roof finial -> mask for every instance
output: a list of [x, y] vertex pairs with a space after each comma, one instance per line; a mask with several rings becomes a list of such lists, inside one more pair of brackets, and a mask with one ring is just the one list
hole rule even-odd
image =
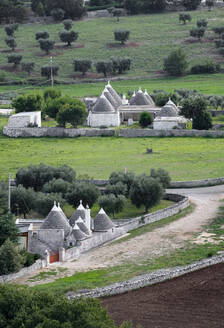
[[80, 205], [82, 205], [82, 200], [80, 200]]
[[56, 206], [56, 201], [54, 199], [54, 206]]
[[60, 209], [60, 203], [58, 201], [58, 206]]

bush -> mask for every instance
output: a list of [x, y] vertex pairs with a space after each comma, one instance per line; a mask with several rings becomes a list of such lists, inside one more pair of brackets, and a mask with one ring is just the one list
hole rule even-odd
[[122, 195], [115, 196], [114, 194], [109, 194], [100, 197], [98, 202], [101, 208], [102, 207], [108, 214], [112, 214], [114, 218], [114, 214], [117, 213], [121, 212], [123, 210], [125, 203], [125, 197]]
[[43, 192], [46, 193], [52, 193], [61, 194], [63, 198], [64, 197], [68, 190], [70, 186], [70, 184], [69, 182], [62, 179], [57, 179], [53, 178], [53, 179], [46, 183], [44, 185], [42, 189]]
[[28, 73], [28, 74], [29, 76], [34, 69], [35, 65], [35, 63], [33, 62], [23, 62], [21, 63], [22, 71], [24, 71]]
[[198, 20], [197, 21], [197, 27], [199, 28], [203, 27], [206, 28], [208, 24], [208, 21], [205, 19], [200, 19]]
[[64, 29], [67, 30], [71, 30], [73, 21], [71, 19], [67, 19], [63, 21]]
[[165, 70], [168, 74], [176, 76], [179, 76], [184, 74], [187, 68], [188, 64], [186, 58], [186, 56], [182, 49], [179, 48], [179, 49], [172, 51], [164, 60], [164, 72]]
[[95, 64], [96, 66], [96, 71], [99, 73], [103, 73], [106, 78], [107, 76], [107, 75], [112, 73], [113, 70], [113, 66], [111, 61], [99, 61]]
[[54, 8], [56, 9], [52, 9], [51, 13], [50, 11], [51, 15], [55, 21], [62, 21], [64, 19], [65, 15], [65, 11], [63, 9], [59, 8]]
[[186, 24], [187, 20], [189, 23], [191, 20], [192, 19], [190, 14], [184, 13], [180, 13], [179, 16], [179, 22], [183, 22], [183, 24]]
[[35, 193], [35, 202], [33, 207], [40, 215], [45, 216], [49, 213], [52, 208], [52, 206], [54, 203], [54, 201], [61, 204], [62, 208], [65, 203], [65, 200], [63, 199], [61, 194], [55, 193], [49, 193], [37, 192], [39, 193]]
[[224, 46], [224, 40], [220, 39], [218, 39], [214, 41], [216, 46], [216, 48], [223, 48]]
[[205, 31], [205, 28], [201, 27], [199, 28], [195, 28], [190, 30], [190, 36], [197, 38], [200, 40], [201, 40], [201, 39], [204, 35]]
[[146, 112], [142, 112], [140, 115], [139, 123], [142, 128], [144, 128], [148, 126], [152, 123], [153, 120], [151, 115], [149, 114], [151, 113]]
[[55, 41], [47, 39], [40, 39], [38, 40], [39, 42], [40, 48], [41, 50], [46, 52], [47, 56], [50, 52], [54, 47]]
[[162, 107], [163, 106], [168, 102], [169, 98], [174, 102], [177, 102], [178, 98], [176, 93], [157, 92], [152, 95], [154, 101], [157, 107], [158, 106]]
[[131, 69], [131, 59], [127, 57], [122, 58], [116, 57], [112, 57], [111, 59], [112, 65], [112, 69], [114, 74], [121, 74], [126, 71]]
[[57, 89], [50, 87], [45, 89], [44, 90], [43, 96], [45, 101], [45, 102], [49, 99], [56, 99], [60, 97], [61, 97], [61, 91]]
[[46, 66], [42, 66], [41, 69], [41, 76], [46, 77], [48, 78], [46, 79], [50, 79], [51, 77], [51, 72], [53, 76], [57, 76], [58, 75], [59, 67], [58, 65], [44, 65]]
[[163, 11], [166, 7], [166, 1], [164, 0], [156, 0], [158, 1], [152, 0], [138, 0], [140, 1], [132, 0], [124, 0], [124, 7], [128, 12], [130, 14], [146, 13], [159, 12]]
[[90, 70], [92, 65], [92, 61], [87, 59], [77, 59], [73, 61], [74, 69], [75, 73], [77, 70], [78, 72], [82, 72], [83, 77], [89, 69]]
[[110, 184], [106, 185], [105, 190], [105, 194], [112, 194], [116, 196], [121, 195], [127, 195], [127, 186], [122, 182], [120, 181], [115, 184]]
[[214, 5], [214, 1], [212, 0], [206, 0], [206, 6], [210, 8], [208, 9], [211, 10], [211, 7], [215, 6]]
[[21, 95], [16, 98], [12, 101], [12, 105], [15, 109], [16, 113], [23, 112], [38, 111], [42, 111], [44, 107], [43, 98], [40, 94], [30, 94], [28, 95]]
[[215, 27], [211, 29], [215, 32], [214, 33], [219, 35], [219, 36], [223, 34], [224, 32], [224, 26], [219, 26], [221, 27]]
[[57, 114], [60, 108], [64, 105], [71, 102], [73, 100], [70, 97], [66, 96], [62, 97], [60, 97], [52, 99], [51, 98], [47, 98], [46, 101], [45, 113], [50, 117], [56, 119]]
[[94, 184], [90, 183], [76, 183], [72, 184], [68, 191], [66, 195], [66, 199], [69, 204], [75, 207], [77, 207], [80, 203], [81, 199], [84, 206], [89, 205], [90, 209], [92, 207], [97, 200], [100, 195], [100, 192], [98, 188]]
[[66, 123], [70, 123], [73, 127], [77, 128], [77, 125], [81, 125], [84, 124], [87, 116], [87, 112], [85, 104], [80, 101], [81, 100], [76, 100], [74, 99], [70, 104], [66, 104], [62, 106], [59, 110], [57, 114], [56, 119], [59, 125], [65, 127]]
[[[0, 248], [0, 275], [6, 275], [12, 273], [17, 272], [22, 268], [23, 264], [23, 259], [21, 255], [19, 253], [13, 242], [8, 239], [7, 239], [4, 243]], [[2, 306], [0, 310], [1, 312], [2, 310]], [[1, 323], [2, 321], [2, 316], [1, 318]]]
[[8, 57], [8, 63], [13, 63], [15, 67], [19, 65], [22, 59], [22, 55], [14, 54], [10, 55]]
[[193, 120], [192, 128], [194, 129], [203, 130], [207, 130], [212, 128], [212, 119], [211, 114], [207, 111], [200, 111], [198, 112], [197, 112]]
[[155, 170], [157, 169], [151, 169], [150, 176], [153, 178], [158, 180], [162, 185], [164, 189], [168, 188], [170, 185], [171, 179], [169, 175], [168, 171], [167, 171], [163, 169], [159, 168], [160, 169]]
[[13, 242], [17, 242], [18, 240], [19, 231], [17, 226], [15, 222], [15, 217], [10, 213], [4, 213], [0, 215], [0, 246], [2, 246], [7, 239], [8, 239]]
[[24, 218], [26, 218], [26, 214], [30, 212], [30, 210], [34, 208], [35, 207], [34, 203], [35, 204], [36, 197], [34, 192], [32, 188], [27, 189], [25, 188], [21, 185], [20, 184], [17, 188], [13, 188], [11, 195], [11, 212], [17, 215], [23, 214]]
[[43, 39], [48, 39], [49, 37], [49, 33], [46, 31], [39, 31], [41, 32], [37, 32], [35, 35], [36, 40]]
[[199, 5], [200, 5], [201, 1], [202, 0], [183, 0], [183, 3], [182, 1], [184, 8], [185, 6], [186, 10], [196, 10]]
[[25, 250], [21, 250], [23, 251], [20, 251], [20, 254], [23, 258], [24, 263], [24, 267], [28, 267], [35, 263], [39, 258], [40, 260], [40, 255], [38, 254], [34, 254], [30, 253]]
[[220, 65], [215, 63], [211, 60], [207, 60], [204, 64], [196, 65], [191, 68], [191, 73], [193, 74], [210, 73], [216, 73], [220, 71]]
[[66, 30], [59, 32], [59, 36], [61, 41], [68, 44], [67, 45], [67, 46], [71, 46], [71, 43], [77, 40], [78, 36], [78, 32], [73, 31], [69, 31]]
[[114, 33], [114, 38], [116, 41], [120, 41], [122, 45], [129, 39], [130, 31], [128, 30], [115, 30]]
[[14, 37], [9, 37], [5, 38], [5, 43], [6, 43], [8, 47], [12, 49], [12, 51], [14, 51], [17, 45]]
[[15, 23], [14, 24], [10, 24], [5, 26], [5, 31], [8, 36], [12, 36], [13, 37], [15, 31], [19, 29], [18, 28], [19, 25]]
[[120, 182], [122, 182], [125, 186], [126, 184], [127, 192], [126, 196], [128, 196], [130, 191], [131, 186], [134, 180], [135, 176], [133, 172], [126, 172], [128, 173], [120, 172], [112, 172], [109, 179], [109, 183], [113, 185], [115, 185]]

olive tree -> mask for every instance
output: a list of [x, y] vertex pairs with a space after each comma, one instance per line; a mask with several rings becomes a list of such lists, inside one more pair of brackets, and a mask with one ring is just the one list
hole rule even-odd
[[74, 69], [75, 73], [77, 70], [78, 72], [82, 72], [83, 77], [89, 69], [90, 70], [92, 65], [92, 61], [87, 59], [77, 59], [73, 61]]
[[64, 104], [59, 110], [57, 114], [56, 119], [59, 125], [65, 127], [66, 123], [70, 123], [73, 127], [77, 128], [77, 125], [81, 125], [84, 124], [87, 116], [87, 112], [85, 104], [80, 101], [81, 100], [74, 99], [73, 101], [67, 104]]
[[123, 46], [125, 42], [129, 39], [130, 31], [128, 30], [115, 30], [114, 33], [114, 38], [116, 41], [120, 41]]
[[164, 72], [165, 70], [168, 74], [176, 76], [179, 76], [184, 74], [186, 70], [188, 65], [184, 51], [180, 48], [179, 49], [172, 51], [164, 60]]
[[52, 73], [52, 76], [56, 76], [58, 75], [59, 67], [58, 65], [44, 65], [46, 66], [42, 66], [41, 69], [41, 76], [46, 77], [49, 79], [50, 79]]
[[36, 33], [35, 36], [36, 40], [43, 39], [48, 39], [49, 37], [49, 33], [46, 31], [40, 31]]
[[34, 69], [35, 65], [35, 63], [33, 62], [27, 62], [29, 61], [25, 62], [23, 61], [21, 64], [22, 71], [24, 71], [28, 73], [29, 76]]
[[22, 55], [16, 54], [12, 54], [8, 56], [8, 63], [13, 63], [16, 68], [20, 63], [22, 59]]
[[183, 24], [186, 24], [187, 20], [189, 23], [191, 20], [191, 15], [187, 13], [180, 13], [179, 16], [179, 22], [183, 22]]
[[8, 37], [6, 38], [5, 39], [5, 43], [6, 43], [8, 47], [12, 49], [12, 51], [14, 51], [17, 45], [17, 44], [14, 37]]
[[195, 28], [190, 30], [190, 36], [197, 38], [199, 39], [197, 40], [202, 40], [200, 39], [204, 36], [205, 30], [205, 28], [203, 27], [199, 27], [201, 28]]
[[67, 45], [67, 46], [71, 46], [71, 43], [77, 40], [78, 36], [78, 32], [65, 30], [60, 32], [59, 31], [59, 36], [61, 41], [68, 44]]
[[39, 45], [41, 50], [44, 51], [45, 51], [46, 55], [47, 53], [47, 56], [54, 47], [55, 41], [47, 39], [39, 39], [38, 42], [39, 40]]

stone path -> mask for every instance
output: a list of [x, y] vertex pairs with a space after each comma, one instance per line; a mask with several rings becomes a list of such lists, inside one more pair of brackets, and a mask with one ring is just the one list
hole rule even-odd
[[[69, 276], [77, 272], [86, 271], [118, 265], [126, 262], [139, 261], [156, 257], [166, 254], [173, 250], [184, 246], [185, 242], [192, 239], [192, 235], [203, 230], [203, 226], [207, 224], [210, 220], [214, 218], [217, 210], [220, 205], [220, 200], [224, 199], [224, 186], [192, 189], [171, 189], [169, 192], [187, 195], [196, 206], [195, 210], [190, 214], [180, 219], [165, 226], [123, 242], [115, 244], [109, 244], [102, 246], [82, 255], [78, 260], [71, 262], [59, 263], [55, 263], [50, 266], [50, 269], [57, 269], [58, 267], [66, 269], [60, 276]], [[55, 277], [42, 281], [32, 282], [28, 282], [29, 285], [44, 283], [54, 281]], [[27, 276], [22, 279], [18, 279], [17, 283], [27, 283]]]

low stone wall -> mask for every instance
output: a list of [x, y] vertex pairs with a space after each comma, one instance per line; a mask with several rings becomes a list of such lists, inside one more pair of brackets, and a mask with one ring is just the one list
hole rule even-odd
[[85, 298], [89, 297], [93, 298], [109, 296], [113, 295], [120, 294], [127, 292], [131, 290], [138, 289], [146, 286], [151, 285], [170, 279], [181, 276], [185, 274], [199, 270], [207, 267], [212, 265], [224, 262], [224, 255], [221, 255], [201, 260], [189, 265], [172, 268], [157, 270], [153, 272], [132, 278], [132, 279], [119, 283], [112, 284], [101, 288], [97, 288], [91, 291], [81, 292], [71, 292], [67, 293], [68, 299], [72, 299], [76, 298], [85, 297]]
[[71, 129], [65, 128], [53, 127], [31, 128], [10, 128], [6, 125], [3, 129], [3, 134], [10, 137], [71, 137], [69, 138], [85, 136], [87, 137], [108, 136], [114, 136], [115, 134], [115, 130], [113, 129], [92, 129], [84, 128], [80, 129], [70, 128]]
[[181, 130], [177, 129], [167, 130], [163, 130], [143, 129], [120, 129], [119, 132], [118, 136], [121, 137], [129, 138], [144, 137], [224, 137], [224, 131], [199, 130], [184, 130], [186, 129]]
[[171, 182], [170, 188], [189, 188], [210, 186], [224, 184], [224, 177], [220, 177], [220, 178], [207, 179], [201, 180], [183, 181], [179, 181]]
[[62, 261], [66, 261], [78, 259], [81, 254], [86, 252], [92, 249], [102, 245], [123, 235], [132, 230], [153, 222], [155, 222], [173, 215], [178, 213], [181, 210], [185, 208], [189, 205], [189, 201], [188, 197], [176, 194], [166, 194], [165, 198], [173, 201], [177, 203], [166, 208], [155, 212], [137, 217], [132, 219], [115, 221], [116, 227], [106, 232], [94, 232], [91, 237], [81, 242], [81, 245], [73, 247], [65, 251], [62, 256], [63, 251], [60, 249], [60, 258]]
[[5, 283], [11, 281], [12, 281], [23, 276], [31, 273], [35, 271], [43, 268], [47, 266], [46, 261], [44, 260], [39, 259], [32, 265], [31, 266], [22, 268], [19, 272], [13, 273], [8, 275], [4, 275], [0, 276], [0, 282]]

